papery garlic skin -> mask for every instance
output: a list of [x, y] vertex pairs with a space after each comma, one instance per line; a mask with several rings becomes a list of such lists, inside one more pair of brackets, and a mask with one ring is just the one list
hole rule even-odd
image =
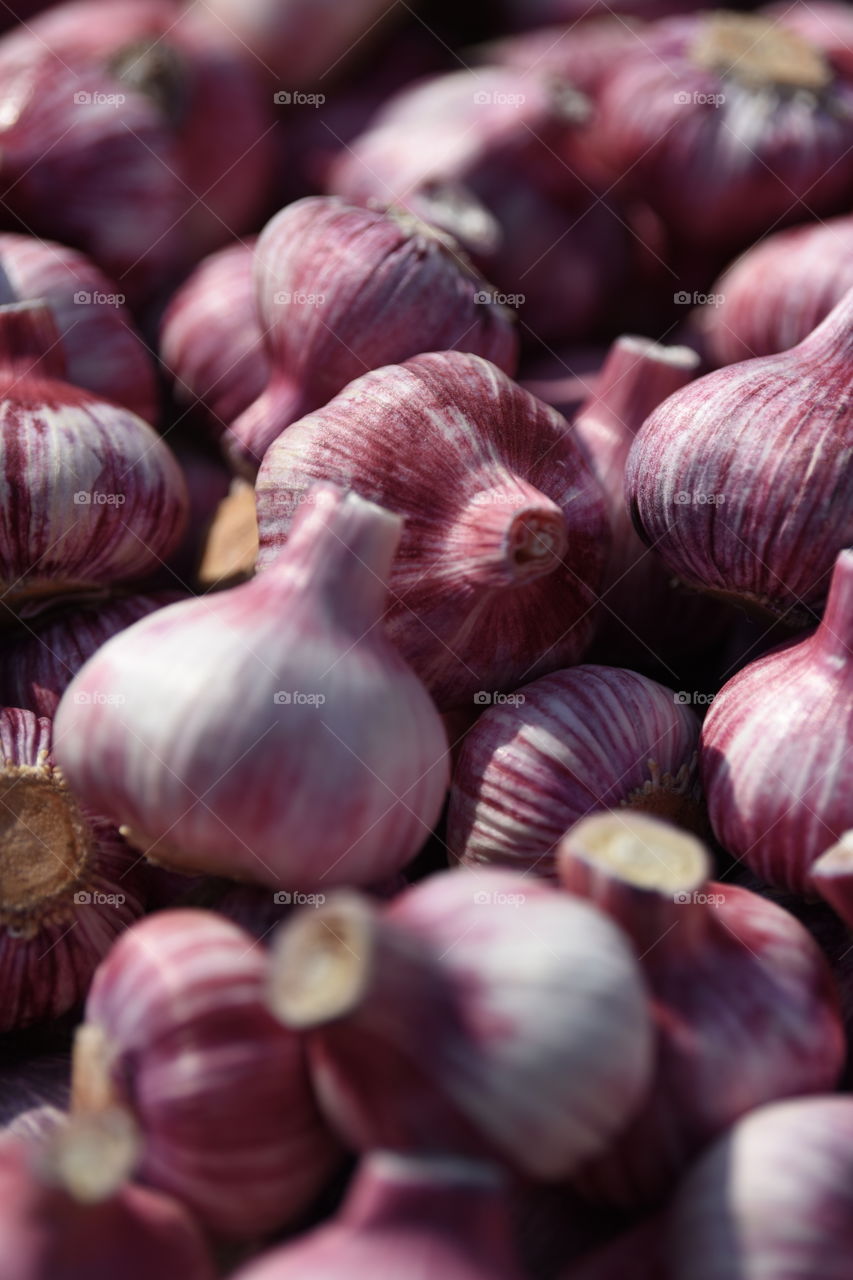
[[694, 316], [694, 326], [714, 363], [721, 365], [785, 351], [803, 341], [853, 287], [853, 217], [844, 217], [776, 232], [746, 251], [708, 290], [715, 302], [703, 306]]
[[49, 305], [61, 335], [69, 382], [103, 399], [117, 402], [147, 422], [155, 425], [160, 414], [152, 356], [133, 327], [122, 290], [82, 254], [63, 245], [7, 232], [0, 235], [0, 265], [11, 296], [3, 301], [43, 300]]
[[[213, 1280], [217, 1273], [199, 1227], [179, 1204], [154, 1191], [128, 1183], [113, 1196], [93, 1203], [82, 1202], [66, 1189], [36, 1143], [18, 1137], [0, 1144], [0, 1277], [4, 1280], [86, 1280], [150, 1280], [151, 1276], [180, 1277], [184, 1280]], [[98, 1159], [94, 1150], [89, 1159]]]
[[203, 260], [172, 297], [160, 327], [160, 357], [174, 379], [177, 398], [192, 407], [199, 401], [213, 430], [219, 434], [263, 392], [269, 376], [269, 361], [256, 308], [253, 266], [255, 240], [251, 238], [228, 246]]
[[853, 400], [850, 393], [853, 350], [853, 293], [852, 289], [815, 331], [792, 351], [736, 364], [704, 376], [671, 396], [647, 419], [632, 448], [626, 470], [626, 495], [637, 530], [684, 583], [808, 624], [824, 603], [835, 556], [853, 541]]
[[836, 1087], [845, 1061], [846, 1047], [837, 993], [828, 964], [808, 932], [789, 912], [752, 892], [711, 880], [711, 861], [702, 843], [646, 815], [618, 811], [591, 815], [571, 828], [559, 845], [558, 868], [563, 887], [604, 910], [629, 936], [650, 990], [658, 1041], [653, 1084], [635, 1117], [602, 1156], [581, 1169], [574, 1182], [581, 1195], [631, 1209], [660, 1203], [700, 1152], [744, 1114], [777, 1098], [821, 1092]]
[[7, 373], [0, 376], [0, 581], [4, 602], [13, 608], [20, 600], [94, 589], [142, 578], [175, 548], [183, 531], [188, 498], [181, 472], [170, 450], [151, 427], [125, 409], [106, 403], [58, 381], [36, 378], [18, 379]]
[[340, 1280], [345, 1276], [369, 1276], [376, 1280], [399, 1280], [400, 1276], [417, 1274], [424, 1265], [449, 1280], [520, 1280], [523, 1275], [509, 1231], [508, 1203], [500, 1171], [486, 1164], [449, 1157], [405, 1157], [382, 1150], [365, 1156], [342, 1207], [329, 1222], [296, 1240], [260, 1256], [238, 1271], [233, 1280], [291, 1280], [310, 1275], [313, 1280]]
[[745, 667], [717, 695], [702, 728], [700, 765], [710, 818], [716, 837], [735, 858], [742, 859], [767, 883], [802, 893], [810, 891], [810, 866], [853, 825], [853, 795], [849, 786], [849, 755], [853, 730], [853, 550], [845, 550], [837, 558], [823, 621], [806, 639], [791, 641]]
[[555, 849], [564, 832], [577, 820], [593, 810], [624, 807], [667, 817], [691, 827], [701, 821], [697, 762], [699, 723], [694, 712], [676, 693], [633, 671], [586, 664], [544, 677], [518, 690], [514, 701], [490, 707], [466, 736], [453, 775], [446, 841], [452, 856], [468, 865], [499, 864], [553, 876]]
[[668, 1249], [672, 1280], [800, 1280], [848, 1280], [853, 1233], [853, 1104], [849, 1097], [817, 1096], [763, 1107], [744, 1118], [701, 1159], [684, 1180], [673, 1205]]
[[283, 1021], [307, 1034], [314, 1078], [322, 1107], [339, 1133], [356, 1148], [488, 1156], [537, 1179], [557, 1179], [606, 1146], [637, 1108], [648, 1085], [651, 1066], [650, 1024], [644, 987], [623, 935], [600, 913], [538, 882], [509, 872], [456, 870], [434, 875], [380, 909], [355, 893], [338, 893], [317, 910], [304, 910], [281, 930], [274, 945], [270, 984], [270, 1005]]
[[603, 494], [582, 452], [561, 416], [530, 396], [487, 361], [457, 351], [425, 355], [360, 377], [323, 409], [289, 428], [269, 449], [258, 477], [259, 568], [265, 569], [288, 538], [293, 518], [314, 480], [343, 484], [405, 517], [400, 548], [392, 569], [386, 622], [391, 638], [427, 685], [441, 709], [482, 703], [543, 671], [578, 661], [589, 645], [594, 629], [594, 609], [609, 542]]
[[265, 955], [249, 934], [213, 912], [186, 909], [156, 913], [128, 932], [100, 966], [86, 1004], [85, 1022], [78, 1031], [75, 1052], [72, 1104], [75, 1114], [95, 1113], [104, 1102], [128, 1109], [141, 1135], [140, 1178], [184, 1203], [216, 1235], [250, 1238], [297, 1219], [334, 1171], [340, 1157], [337, 1146], [319, 1116], [312, 1096], [302, 1044], [269, 1014], [264, 1003]]
[[454, 240], [401, 211], [380, 212], [352, 207], [336, 198], [310, 197], [287, 206], [268, 223], [258, 239], [254, 261], [257, 312], [270, 363], [270, 381], [262, 396], [232, 424], [222, 444], [235, 466], [253, 476], [271, 443], [293, 422], [318, 409], [368, 370], [397, 363], [424, 351], [458, 349], [486, 357], [510, 374], [516, 371], [518, 340], [510, 310], [494, 301], [492, 288], [472, 267]]
[[105, 600], [67, 599], [54, 602], [36, 617], [30, 617], [17, 629], [0, 633], [0, 706], [21, 708], [42, 716], [53, 717], [63, 693], [82, 666], [111, 637], [138, 620], [175, 601], [175, 594], [164, 592], [122, 596]]
[[143, 913], [144, 882], [136, 866], [138, 858], [109, 823], [75, 800], [53, 763], [50, 721], [26, 711], [7, 709], [0, 712], [0, 785], [4, 797], [0, 825], [4, 854], [0, 874], [0, 1030], [6, 1031], [60, 1016], [84, 998], [95, 969], [117, 935]]
[[853, 143], [853, 79], [831, 65], [820, 48], [769, 17], [725, 12], [702, 11], [659, 23], [636, 46], [617, 61], [600, 94], [595, 140], [615, 179], [653, 206], [677, 235], [695, 246], [707, 245], [726, 250], [739, 249], [786, 220], [842, 212], [849, 192], [849, 175], [843, 158]]
[[[448, 784], [447, 742], [442, 723], [426, 691], [381, 632], [386, 577], [401, 529], [398, 517], [328, 485], [305, 495], [299, 522], [281, 559], [261, 577], [236, 588], [167, 608], [114, 637], [83, 668], [65, 694], [57, 714], [57, 747], [64, 772], [78, 795], [104, 806], [151, 859], [186, 873], [201, 871], [286, 889], [317, 890], [338, 883], [371, 883], [398, 870], [420, 850], [439, 815]], [[114, 695], [106, 702], [94, 702], [95, 689]]]

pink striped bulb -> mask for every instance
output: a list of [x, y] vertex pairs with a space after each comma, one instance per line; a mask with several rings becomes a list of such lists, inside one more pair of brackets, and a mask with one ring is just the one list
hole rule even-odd
[[270, 975], [270, 1005], [285, 1024], [305, 1033], [320, 1102], [337, 1131], [354, 1147], [495, 1158], [528, 1177], [559, 1179], [605, 1148], [638, 1107], [649, 1082], [651, 1045], [645, 989], [624, 937], [600, 912], [536, 881], [509, 872], [456, 870], [432, 876], [380, 908], [355, 893], [341, 891], [317, 910], [303, 911], [281, 929], [274, 946]]
[[371, 884], [400, 870], [422, 848], [439, 816], [449, 782], [446, 735], [438, 713], [421, 683], [380, 629], [388, 573], [400, 534], [400, 519], [390, 512], [331, 486], [319, 486], [306, 494], [286, 549], [268, 572], [241, 586], [167, 607], [115, 636], [84, 665], [62, 698], [55, 722], [62, 770], [77, 795], [104, 808], [152, 860], [188, 874], [205, 873], [258, 882], [283, 891], [325, 889], [334, 884]]
[[616, 668], [584, 665], [536, 680], [487, 710], [465, 737], [454, 772], [448, 816], [448, 845], [452, 856], [469, 865], [500, 864], [553, 876], [556, 845], [569, 827], [581, 817], [598, 809], [628, 809], [668, 817], [688, 827], [702, 826], [697, 775], [699, 721], [682, 696], [637, 673]]
[[264, 1002], [265, 954], [250, 935], [211, 911], [175, 910], [154, 914], [128, 932], [107, 957], [95, 977], [75, 1043], [72, 1100], [73, 1114], [85, 1116], [116, 1109], [129, 1115], [139, 1132], [138, 1174], [145, 1182], [179, 1199], [213, 1234], [249, 1238], [296, 1221], [335, 1170], [339, 1151], [316, 1111], [300, 1040], [269, 1015]]
[[652, 1088], [627, 1128], [605, 1152], [578, 1172], [575, 1186], [586, 1196], [628, 1208], [659, 1204], [700, 1151], [749, 1110], [776, 1099], [833, 1089], [838, 1082], [847, 1055], [838, 997], [828, 964], [807, 930], [784, 909], [750, 891], [711, 881], [711, 859], [700, 841], [646, 815], [615, 812], [590, 815], [571, 828], [560, 844], [558, 868], [563, 887], [605, 911], [629, 936], [650, 989], [657, 1036], [657, 1057]]
[[847, 1280], [853, 1236], [853, 1098], [816, 1096], [762, 1107], [744, 1118], [695, 1165], [679, 1188], [672, 1210], [667, 1253], [671, 1280], [765, 1280]]
[[853, 544], [853, 469], [848, 465], [853, 436], [853, 288], [815, 331], [792, 351], [746, 361], [709, 374], [672, 395], [647, 419], [631, 450], [626, 473], [626, 494], [638, 532], [685, 583], [807, 625], [824, 604], [834, 561], [842, 548]]
[[231, 461], [253, 476], [271, 443], [292, 423], [319, 409], [368, 370], [399, 363], [423, 351], [462, 350], [486, 357], [508, 373], [516, 372], [518, 341], [510, 311], [493, 300], [491, 286], [474, 270], [454, 240], [402, 211], [379, 212], [352, 207], [337, 198], [311, 197], [287, 206], [262, 230], [255, 253], [255, 280], [258, 320], [265, 337], [271, 376], [265, 392], [232, 425], [223, 442]]
[[526, 393], [490, 362], [459, 351], [420, 355], [402, 365], [376, 370], [353, 382], [327, 406], [287, 430], [269, 449], [258, 477], [259, 567], [265, 569], [290, 536], [293, 518], [313, 481], [343, 484], [405, 517], [401, 542], [392, 570], [386, 622], [391, 638], [428, 687], [442, 710], [481, 703], [544, 671], [579, 660], [589, 645], [594, 627], [594, 607], [609, 543], [603, 493], [578, 445], [561, 416]]
[[849, 786], [849, 757], [853, 727], [853, 549], [838, 555], [823, 621], [805, 639], [792, 641], [742, 669], [717, 695], [701, 732], [701, 770], [714, 834], [732, 855], [742, 859], [767, 883], [799, 892], [809, 891], [811, 865], [853, 825], [853, 795]]

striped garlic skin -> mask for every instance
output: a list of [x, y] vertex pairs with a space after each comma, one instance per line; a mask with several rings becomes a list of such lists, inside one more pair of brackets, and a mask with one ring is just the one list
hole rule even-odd
[[369, 1154], [358, 1169], [343, 1206], [333, 1218], [318, 1229], [254, 1259], [236, 1273], [234, 1280], [339, 1280], [345, 1277], [368, 1277], [372, 1280], [426, 1280], [439, 1274], [444, 1280], [523, 1280], [509, 1229], [509, 1207], [500, 1172], [491, 1166], [450, 1157], [438, 1158], [403, 1157], [383, 1151]]
[[424, 351], [458, 349], [486, 357], [508, 373], [516, 372], [519, 339], [509, 310], [491, 300], [491, 287], [472, 267], [454, 241], [402, 212], [385, 213], [353, 207], [334, 197], [308, 197], [284, 208], [266, 225], [257, 242], [253, 267], [258, 317], [271, 363], [269, 386], [259, 400], [234, 422], [223, 444], [234, 462], [253, 475], [272, 442], [294, 421], [319, 408], [368, 370], [402, 362]]
[[[685, 919], [650, 945], [646, 938], [637, 950], [651, 994], [657, 1030], [657, 1054], [652, 1087], [634, 1118], [605, 1154], [582, 1169], [574, 1182], [579, 1192], [591, 1199], [631, 1209], [661, 1203], [703, 1149], [749, 1111], [778, 1099], [821, 1092], [837, 1087], [847, 1053], [837, 991], [827, 962], [809, 933], [788, 911], [750, 891], [711, 881], [700, 888], [697, 903], [675, 907]], [[702, 911], [702, 922], [688, 920], [689, 911]]]
[[28, 619], [24, 627], [0, 634], [0, 706], [28, 709], [40, 716], [52, 717], [66, 688], [85, 662], [113, 635], [175, 600], [173, 592], [119, 596], [111, 600], [78, 604], [74, 599], [66, 599], [58, 610], [52, 609], [37, 617]]
[[[646, 199], [672, 229], [696, 247], [707, 245], [734, 252], [782, 223], [804, 217], [803, 204], [815, 216], [843, 212], [849, 193], [849, 170], [844, 158], [853, 142], [853, 78], [825, 63], [816, 46], [797, 47], [787, 56], [790, 76], [801, 66], [805, 79], [802, 90], [794, 83], [776, 88], [772, 52], [765, 68], [764, 41], [771, 47], [784, 36], [782, 24], [760, 16], [700, 12], [660, 22], [620, 58], [601, 88], [594, 135], [601, 157], [632, 193]], [[718, 68], [711, 57], [704, 66], [700, 49], [715, 42], [714, 27], [721, 22], [741, 31], [731, 44], [723, 37]]]
[[179, 1204], [149, 1189], [128, 1183], [109, 1199], [94, 1203], [81, 1203], [53, 1181], [34, 1139], [21, 1135], [0, 1143], [0, 1277], [4, 1280], [143, 1280], [161, 1277], [166, 1280], [214, 1280], [218, 1273], [199, 1227]]
[[[182, 253], [180, 219], [187, 193], [178, 176], [178, 164], [172, 139], [156, 107], [138, 94], [126, 94], [123, 103], [94, 106], [94, 95], [117, 93], [120, 86], [100, 69], [74, 69], [21, 28], [0, 40], [0, 76], [3, 125], [0, 130], [2, 188], [10, 214], [22, 221], [33, 235], [72, 245], [86, 254], [113, 280], [132, 305], [152, 297], [179, 267]], [[75, 100], [75, 95], [87, 95], [87, 101]]]
[[378, 948], [373, 990], [352, 1013], [308, 1033], [313, 1072], [321, 1104], [337, 1130], [356, 1148], [448, 1152], [497, 1158], [525, 1176], [559, 1179], [606, 1146], [636, 1110], [649, 1083], [652, 1066], [652, 1040], [645, 985], [624, 936], [602, 913], [533, 879], [502, 871], [460, 869], [437, 874], [395, 898], [377, 918]]
[[[287, 538], [295, 512], [313, 481], [326, 480], [343, 485], [405, 517], [401, 544], [392, 568], [386, 621], [389, 635], [444, 709], [476, 703], [479, 692], [511, 689], [541, 672], [577, 661], [589, 645], [594, 627], [594, 607], [608, 549], [609, 533], [602, 491], [563, 417], [522, 390], [489, 362], [469, 354], [448, 352], [425, 355], [360, 377], [323, 409], [290, 428], [269, 449], [258, 477], [259, 568], [266, 568]], [[567, 542], [567, 549], [532, 576], [516, 571], [509, 541], [513, 519], [528, 510], [550, 522]], [[532, 538], [534, 552], [543, 543]]]
[[777, 232], [745, 252], [714, 284], [709, 292], [723, 301], [702, 307], [693, 320], [703, 339], [708, 353], [719, 366], [788, 350], [804, 340], [853, 287], [853, 217], [848, 216]]
[[0, 234], [0, 265], [17, 300], [42, 300], [48, 303], [62, 338], [62, 348], [67, 364], [67, 381], [100, 398], [118, 403], [149, 423], [156, 424], [160, 412], [152, 358], [135, 329], [127, 308], [116, 300], [123, 296], [120, 288], [82, 254], [63, 245], [18, 234]]
[[186, 518], [187, 494], [181, 471], [167, 446], [147, 424], [126, 410], [95, 399], [88, 394], [55, 381], [5, 378], [0, 389], [0, 580], [8, 597], [96, 588], [132, 580], [152, 571], [177, 546]]
[[[80, 813], [86, 839], [90, 841], [89, 854], [79, 873], [50, 898], [35, 897], [28, 909], [0, 899], [0, 1032], [59, 1017], [84, 999], [95, 970], [119, 934], [143, 913], [145, 884], [137, 867], [138, 857], [108, 822], [83, 806]], [[52, 758], [52, 727], [50, 721], [23, 710], [6, 709], [0, 713], [0, 786], [8, 798], [14, 771], [21, 768], [60, 786]], [[3, 805], [3, 833], [20, 861], [24, 835], [16, 830], [9, 803]], [[24, 870], [10, 858], [2, 868], [3, 883], [9, 875], [17, 886]], [[61, 861], [71, 854], [61, 847], [52, 853]], [[77, 901], [80, 894], [86, 894], [90, 901]], [[106, 895], [106, 901], [97, 902], [97, 895]]]
[[819, 627], [804, 640], [790, 642], [744, 668], [718, 694], [702, 728], [700, 764], [712, 827], [718, 839], [733, 856], [743, 859], [763, 881], [801, 893], [810, 891], [809, 870], [812, 863], [840, 839], [853, 824], [853, 791], [850, 786], [850, 753], [853, 734], [853, 549], [838, 556], [826, 611]]
[[838, 1096], [817, 1096], [775, 1104], [752, 1112], [713, 1147], [688, 1174], [673, 1203], [668, 1250], [671, 1280], [799, 1280], [850, 1280], [853, 1245], [853, 1098]]
[[171, 298], [160, 328], [160, 358], [174, 379], [176, 397], [192, 406], [199, 402], [208, 413], [212, 429], [222, 431], [263, 392], [269, 377], [269, 358], [256, 308], [253, 266], [255, 239], [249, 237], [205, 258]]
[[98, 970], [87, 1001], [85, 1021], [103, 1030], [112, 1056], [112, 1083], [141, 1129], [143, 1148], [139, 1169], [142, 1180], [176, 1197], [214, 1234], [249, 1238], [294, 1221], [320, 1191], [339, 1163], [338, 1148], [319, 1116], [311, 1091], [301, 1041], [272, 1018], [264, 1002], [265, 952], [248, 933], [210, 911], [183, 909], [157, 913], [127, 933]]
[[692, 804], [697, 794], [697, 755], [700, 725], [694, 712], [669, 689], [635, 672], [594, 665], [584, 665], [543, 677], [517, 691], [523, 702], [492, 706], [466, 735], [452, 781], [447, 841], [452, 856], [471, 866], [484, 863], [506, 865], [552, 876], [556, 846], [568, 828], [588, 812], [633, 804], [654, 813], [656, 798], [666, 813], [669, 802]]
[[631, 449], [626, 472], [626, 494], [637, 529], [673, 572], [689, 585], [737, 597], [777, 614], [789, 614], [799, 622], [822, 609], [833, 564], [838, 552], [853, 541], [853, 288], [806, 341], [788, 352], [746, 361], [709, 374], [672, 395], [647, 420]]

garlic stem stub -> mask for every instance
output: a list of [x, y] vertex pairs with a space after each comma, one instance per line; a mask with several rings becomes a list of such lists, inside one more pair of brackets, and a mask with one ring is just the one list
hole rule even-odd
[[265, 954], [250, 935], [213, 912], [189, 909], [160, 912], [141, 922], [114, 947], [96, 974], [86, 1005], [85, 1021], [76, 1032], [71, 1113], [82, 1122], [118, 1111], [136, 1132], [138, 1175], [144, 1182], [176, 1197], [216, 1236], [248, 1239], [296, 1221], [334, 1172], [341, 1153], [316, 1110], [301, 1042], [270, 1015], [264, 1003]]
[[710, 855], [698, 839], [644, 814], [619, 811], [591, 814], [572, 827], [560, 844], [557, 867], [564, 888], [602, 909], [630, 938], [651, 993], [657, 1045], [653, 1085], [630, 1123], [602, 1155], [586, 1164], [575, 1177], [575, 1187], [586, 1197], [629, 1209], [659, 1205], [698, 1154], [746, 1112], [777, 1099], [832, 1089], [837, 1085], [847, 1055], [838, 996], [827, 961], [806, 929], [783, 908], [747, 890], [713, 880]]
[[623, 934], [598, 911], [535, 880], [507, 872], [456, 870], [434, 875], [381, 907], [352, 891], [336, 893], [317, 910], [303, 910], [281, 928], [274, 943], [269, 978], [269, 1004], [281, 1021], [306, 1035], [319, 1102], [338, 1133], [359, 1150], [386, 1148], [405, 1152], [468, 1155], [493, 1159], [537, 1179], [559, 1179], [605, 1148], [638, 1107], [651, 1076], [651, 1028], [644, 985]]
[[0, 713], [0, 876], [0, 972], [3, 976], [0, 1004], [0, 1032], [61, 1016], [84, 997], [93, 973], [117, 935], [143, 913], [145, 887], [136, 864], [138, 860], [113, 827], [72, 794], [53, 762], [50, 721], [23, 710], [6, 709]]
[[116, 635], [83, 668], [64, 694], [56, 719], [57, 750], [66, 777], [79, 798], [102, 805], [151, 860], [188, 874], [201, 871], [287, 890], [325, 890], [335, 884], [371, 884], [397, 871], [419, 851], [437, 821], [448, 785], [447, 740], [442, 722], [426, 691], [382, 633], [388, 570], [400, 535], [400, 518], [356, 496], [327, 485], [307, 492], [286, 549], [265, 574], [241, 586], [169, 607]]
[[853, 543], [853, 395], [853, 288], [819, 326], [793, 350], [735, 364], [707, 375], [672, 395], [652, 413], [637, 436], [628, 460], [625, 492], [638, 533], [661, 554], [667, 567], [687, 584], [785, 618], [799, 626], [810, 625], [822, 612], [836, 555]]
[[853, 549], [840, 552], [835, 563], [826, 608], [819, 626], [803, 639], [791, 641], [745, 667], [718, 694], [702, 727], [700, 765], [711, 823], [717, 839], [735, 858], [743, 859], [764, 882], [800, 893], [810, 893], [810, 866], [853, 826], [853, 791], [849, 785], [851, 742], [853, 738]]
[[254, 256], [257, 311], [270, 362], [270, 380], [263, 394], [231, 425], [222, 442], [234, 466], [253, 479], [268, 447], [288, 426], [325, 405], [345, 387], [371, 369], [402, 362], [424, 351], [457, 349], [485, 357], [511, 375], [518, 361], [518, 339], [510, 310], [494, 301], [492, 287], [477, 273], [453, 238], [403, 211], [354, 208], [333, 197], [311, 197], [287, 206], [268, 223], [259, 237]]
[[4, 1280], [111, 1280], [150, 1280], [151, 1276], [179, 1277], [185, 1280], [214, 1280], [217, 1273], [208, 1246], [196, 1222], [180, 1204], [156, 1191], [125, 1182], [117, 1155], [126, 1145], [118, 1117], [112, 1117], [112, 1132], [106, 1123], [62, 1124], [44, 1141], [17, 1138], [0, 1143], [0, 1274]]
[[393, 1280], [422, 1273], [422, 1267], [449, 1280], [522, 1280], [523, 1275], [509, 1227], [509, 1204], [502, 1173], [490, 1164], [455, 1157], [407, 1156], [379, 1150], [364, 1157], [340, 1211], [326, 1224], [255, 1259], [237, 1272], [233, 1280], [292, 1280], [309, 1275], [313, 1280], [337, 1280], [362, 1274], [372, 1280]]
[[672, 1209], [667, 1250], [671, 1280], [818, 1280], [847, 1280], [850, 1274], [850, 1254], [853, 1237], [853, 1100], [845, 1096], [816, 1096], [764, 1106], [745, 1117], [693, 1167], [679, 1189]]
[[258, 477], [259, 569], [265, 570], [291, 535], [292, 522], [312, 484], [321, 480], [343, 485], [405, 517], [400, 546], [392, 567], [386, 622], [390, 637], [426, 684], [441, 709], [482, 703], [542, 672], [579, 660], [593, 637], [596, 601], [610, 541], [603, 492], [572, 432], [558, 413], [530, 396], [487, 360], [456, 351], [424, 355], [359, 377], [326, 406], [285, 431], [268, 450]]
[[685, 827], [701, 830], [705, 821], [698, 783], [699, 720], [680, 695], [633, 671], [587, 664], [545, 676], [490, 706], [465, 736], [453, 776], [448, 817], [448, 847], [453, 857], [468, 865], [497, 864], [553, 876], [555, 849], [569, 826], [595, 809], [632, 810], [668, 818]]

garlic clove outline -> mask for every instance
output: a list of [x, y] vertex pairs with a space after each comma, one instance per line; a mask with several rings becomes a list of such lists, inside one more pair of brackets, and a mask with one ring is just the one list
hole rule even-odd
[[[114, 636], [83, 668], [64, 694], [56, 718], [57, 748], [64, 772], [77, 795], [105, 807], [149, 859], [190, 875], [199, 871], [291, 890], [322, 890], [336, 883], [370, 884], [397, 871], [419, 851], [438, 818], [448, 785], [447, 741], [443, 726], [429, 695], [381, 632], [387, 574], [400, 534], [400, 517], [332, 486], [319, 486], [307, 495], [282, 558], [263, 575], [241, 586], [167, 608]], [[96, 704], [95, 690], [111, 696]]]

